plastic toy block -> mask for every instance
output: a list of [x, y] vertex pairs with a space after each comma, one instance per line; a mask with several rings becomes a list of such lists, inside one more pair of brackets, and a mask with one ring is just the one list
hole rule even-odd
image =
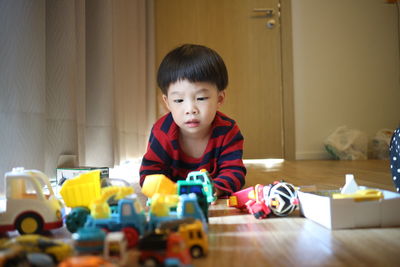
[[380, 190], [372, 189], [365, 189], [361, 190], [357, 190], [355, 193], [350, 194], [334, 193], [332, 196], [333, 199], [340, 199], [351, 198], [358, 202], [363, 201], [369, 201], [383, 199], [383, 194]]
[[145, 180], [142, 187], [142, 193], [148, 197], [151, 198], [155, 193], [164, 194], [176, 194], [177, 190], [177, 188], [176, 184], [167, 177], [164, 175], [160, 174], [156, 174], [154, 175], [150, 175], [146, 176]]

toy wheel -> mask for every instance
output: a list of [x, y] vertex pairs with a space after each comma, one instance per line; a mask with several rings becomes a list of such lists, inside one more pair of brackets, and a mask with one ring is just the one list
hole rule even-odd
[[197, 246], [193, 246], [190, 250], [190, 251], [192, 258], [199, 258], [203, 256], [203, 251], [201, 247]]
[[137, 230], [133, 227], [127, 227], [123, 228], [123, 231], [128, 244], [128, 247], [131, 248], [136, 246], [138, 242], [139, 238], [139, 234]]
[[43, 220], [40, 216], [34, 213], [27, 213], [18, 217], [16, 221], [16, 227], [18, 231], [21, 235], [26, 234], [40, 234], [43, 230], [43, 224], [44, 226]]

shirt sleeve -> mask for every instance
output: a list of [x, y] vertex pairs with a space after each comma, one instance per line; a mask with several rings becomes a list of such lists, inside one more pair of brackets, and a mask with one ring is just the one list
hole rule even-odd
[[172, 160], [169, 151], [170, 151], [168, 143], [167, 138], [163, 137], [161, 133], [153, 128], [151, 132], [148, 144], [146, 153], [144, 154], [139, 172], [140, 176], [140, 186], [142, 186], [146, 176], [154, 174], [163, 174], [170, 178], [170, 171], [167, 167]]
[[244, 186], [245, 182], [246, 169], [244, 165], [242, 160], [243, 152], [243, 145], [244, 139], [238, 127], [235, 123], [232, 128], [225, 136], [222, 144], [221, 153], [217, 161], [218, 167], [218, 172], [215, 178], [213, 179], [215, 187], [228, 193], [232, 193], [240, 190]]

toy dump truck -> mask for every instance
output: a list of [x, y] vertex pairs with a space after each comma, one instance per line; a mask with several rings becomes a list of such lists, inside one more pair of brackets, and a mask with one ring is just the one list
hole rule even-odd
[[67, 229], [72, 233], [75, 233], [79, 228], [84, 226], [87, 217], [90, 213], [89, 205], [96, 199], [100, 198], [101, 192], [100, 175], [100, 171], [97, 170], [82, 174], [75, 178], [66, 180], [62, 186], [60, 193], [64, 201], [66, 206], [72, 209], [70, 213], [66, 217], [66, 221], [65, 219]]
[[[6, 196], [6, 203], [1, 203], [0, 207], [4, 207], [0, 211], [0, 232], [12, 231], [16, 229], [21, 234], [38, 234], [44, 231], [61, 227], [63, 225], [62, 216], [63, 205], [55, 196], [47, 176], [42, 172], [35, 170], [24, 170], [24, 168], [14, 168], [12, 171], [5, 174]], [[45, 188], [49, 193], [43, 192]]]
[[113, 200], [113, 202], [126, 196], [134, 193], [133, 188], [128, 186], [111, 186], [111, 185], [101, 188], [100, 177], [100, 170], [94, 171], [82, 174], [76, 178], [67, 180], [63, 185], [60, 191], [60, 193], [64, 200], [67, 207], [73, 208], [66, 218], [66, 225], [68, 230], [73, 233], [77, 231], [79, 228], [83, 227], [89, 214], [96, 219], [104, 218], [108, 218], [113, 211], [118, 212], [115, 204], [110, 209], [109, 200]]

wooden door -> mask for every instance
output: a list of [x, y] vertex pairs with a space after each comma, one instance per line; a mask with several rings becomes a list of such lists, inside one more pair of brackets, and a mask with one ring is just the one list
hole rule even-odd
[[[283, 124], [281, 58], [281, 45], [278, 0], [154, 0], [155, 16], [156, 67], [160, 64], [163, 57], [172, 49], [184, 43], [194, 43], [208, 46], [217, 51], [223, 58], [228, 68], [229, 82], [226, 92], [226, 100], [221, 111], [237, 121], [245, 139], [244, 152], [244, 158], [283, 158], [284, 154], [283, 145]], [[254, 9], [273, 9], [273, 15], [265, 11], [255, 12]]]

